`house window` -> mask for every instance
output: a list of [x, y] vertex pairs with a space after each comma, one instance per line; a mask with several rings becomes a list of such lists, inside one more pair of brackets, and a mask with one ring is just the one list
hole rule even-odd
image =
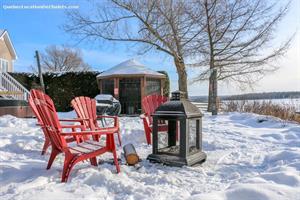
[[4, 59], [0, 59], [0, 68], [1, 72], [7, 72], [8, 70], [8, 61]]

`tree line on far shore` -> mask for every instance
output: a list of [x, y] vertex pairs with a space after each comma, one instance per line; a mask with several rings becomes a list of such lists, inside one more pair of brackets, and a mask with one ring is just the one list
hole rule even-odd
[[[232, 95], [220, 96], [220, 99], [223, 100], [249, 100], [268, 99], [291, 99], [300, 98], [300, 91], [290, 91], [286, 92], [273, 92], [255, 93], [251, 93], [236, 95]], [[207, 101], [209, 97], [205, 96], [191, 96], [190, 99], [197, 102], [200, 101]]]

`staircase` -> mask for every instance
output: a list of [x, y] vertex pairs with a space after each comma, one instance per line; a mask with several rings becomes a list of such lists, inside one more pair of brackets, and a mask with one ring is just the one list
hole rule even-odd
[[27, 101], [29, 96], [29, 91], [15, 79], [10, 75], [6, 72], [0, 72], [0, 97], [5, 98], [3, 99], [8, 99], [23, 100]]

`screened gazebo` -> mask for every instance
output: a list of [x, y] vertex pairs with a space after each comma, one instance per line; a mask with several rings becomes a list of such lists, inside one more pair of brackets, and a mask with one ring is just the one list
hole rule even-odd
[[163, 95], [163, 88], [166, 77], [165, 75], [157, 72], [146, 67], [137, 61], [133, 59], [121, 63], [102, 73], [97, 76], [98, 85], [100, 90], [100, 94], [110, 94], [120, 101], [122, 108], [122, 114], [140, 114], [142, 111], [141, 101], [143, 97], [149, 95], [154, 94], [158, 94]]

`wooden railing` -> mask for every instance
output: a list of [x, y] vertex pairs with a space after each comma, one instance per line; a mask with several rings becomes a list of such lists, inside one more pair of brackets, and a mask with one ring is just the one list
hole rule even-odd
[[29, 91], [15, 79], [12, 76], [5, 72], [0, 72], [0, 96], [7, 98], [11, 98], [19, 100], [28, 100], [29, 95]]
[[[202, 112], [206, 112], [208, 107], [208, 102], [192, 102], [195, 106], [196, 104], [196, 108], [197, 106]], [[218, 107], [219, 111], [222, 111], [223, 110], [223, 106], [222, 102], [218, 102]]]

